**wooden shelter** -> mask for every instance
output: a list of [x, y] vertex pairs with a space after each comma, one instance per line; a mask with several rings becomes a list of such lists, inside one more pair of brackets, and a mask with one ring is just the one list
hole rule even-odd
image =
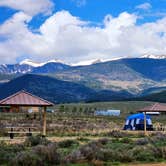
[[11, 109], [18, 108], [18, 112], [20, 107], [39, 107], [43, 108], [42, 114], [43, 116], [42, 121], [43, 119], [42, 127], [42, 131], [43, 129], [42, 133], [44, 137], [46, 134], [46, 111], [47, 107], [53, 106], [54, 104], [39, 97], [33, 95], [25, 91], [20, 91], [0, 101], [0, 106], [2, 107], [7, 106], [13, 108]]
[[137, 111], [140, 112], [144, 113], [144, 130], [145, 136], [147, 134], [146, 129], [146, 116], [147, 112], [166, 112], [166, 104], [162, 103], [155, 103], [155, 104], [145, 107]]

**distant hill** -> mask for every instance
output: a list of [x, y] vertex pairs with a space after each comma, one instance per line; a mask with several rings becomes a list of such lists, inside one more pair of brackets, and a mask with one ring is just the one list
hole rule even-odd
[[1, 76], [3, 74], [7, 75], [5, 74], [24, 74], [31, 71], [33, 68], [32, 66], [25, 64], [19, 65], [21, 64], [4, 64], [0, 65], [0, 72]]
[[30, 60], [25, 60], [18, 64], [8, 65], [0, 65], [0, 83], [8, 81], [21, 75], [30, 73], [33, 74], [37, 74], [46, 75], [60, 80], [67, 81], [80, 84], [96, 91], [107, 91], [119, 93], [123, 92], [127, 92], [136, 96], [147, 95], [151, 93], [158, 92], [165, 89], [166, 85], [166, 60], [164, 55], [160, 56], [149, 55], [147, 56], [143, 56], [143, 58], [131, 58], [112, 60], [104, 62], [103, 61], [87, 62], [82, 66], [72, 66], [68, 65], [63, 62], [57, 60], [53, 60], [41, 63], [34, 62]]
[[0, 67], [0, 72], [1, 76], [2, 74], [6, 75], [7, 74], [18, 74], [35, 73], [56, 73], [54, 72], [65, 70], [70, 68], [70, 66], [65, 64], [64, 63], [59, 61], [53, 60], [47, 62], [39, 63], [34, 62], [30, 60], [25, 60], [21, 62], [16, 64], [1, 64]]
[[80, 83], [87, 86], [91, 88], [97, 89], [114, 90], [118, 91], [119, 90], [124, 90], [134, 94], [139, 94], [146, 89], [148, 89], [154, 87], [159, 87], [166, 86], [166, 82], [165, 78], [166, 74], [166, 60], [164, 59], [159, 59], [137, 58], [134, 58], [130, 59], [123, 59], [112, 61], [94, 64], [93, 65], [76, 67], [72, 68], [68, 70], [55, 73], [54, 76], [57, 78], [69, 81]]
[[111, 91], [100, 91], [98, 92], [92, 89], [88, 88], [83, 85], [81, 85], [74, 83], [60, 80], [46, 76], [28, 74], [23, 76], [22, 76], [12, 80], [11, 81], [0, 86], [0, 99], [4, 98], [8, 96], [21, 90], [25, 90], [31, 93], [36, 95], [53, 102], [58, 103], [65, 103], [78, 102], [85, 101], [83, 102], [90, 101], [107, 101], [118, 100], [129, 97], [130, 95], [129, 93], [125, 92], [118, 92], [118, 93]]
[[28, 74], [29, 75], [25, 75], [12, 80], [9, 82], [5, 84], [0, 87], [0, 97], [1, 99], [10, 95], [14, 93], [23, 89], [36, 95], [44, 98], [53, 102], [72, 102], [83, 101], [87, 99], [87, 98], [95, 93], [95, 91], [91, 89], [81, 85], [69, 82], [61, 81], [47, 76], [43, 76]]
[[166, 103], [166, 90], [158, 93], [155, 93], [145, 96], [138, 98], [134, 99], [137, 100], [146, 101], [150, 101], [161, 102]]
[[83, 66], [72, 68], [66, 71], [62, 71], [54, 74], [55, 77], [61, 79], [74, 82], [80, 83], [87, 86], [91, 88], [98, 89], [112, 90], [114, 91], [123, 90], [127, 91], [136, 95], [140, 94], [145, 90], [146, 90], [150, 88], [161, 87], [166, 86], [166, 60], [164, 59], [160, 59], [138, 58], [130, 58], [132, 59], [126, 58], [128, 59], [123, 59], [112, 61], [99, 63], [87, 66]]
[[52, 62], [48, 63], [42, 66], [33, 68], [31, 72], [32, 73], [43, 74], [54, 73], [70, 69], [71, 67], [68, 65], [60, 63], [59, 63]]
[[166, 80], [166, 59], [158, 59], [142, 58], [135, 58], [131, 59], [124, 59], [120, 61], [125, 64], [129, 67], [133, 69], [135, 71], [139, 73], [144, 77], [148, 79], [150, 79], [154, 81], [161, 81]]
[[166, 91], [166, 87], [154, 87], [147, 89], [142, 92], [140, 96], [147, 96], [151, 94], [159, 93], [165, 91]]

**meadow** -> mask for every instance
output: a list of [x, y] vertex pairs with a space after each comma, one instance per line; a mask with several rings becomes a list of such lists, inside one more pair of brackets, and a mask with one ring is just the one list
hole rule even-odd
[[[0, 123], [1, 127], [0, 134], [0, 165], [32, 166], [39, 165], [43, 166], [54, 165], [81, 166], [86, 166], [90, 165], [94, 166], [128, 165], [134, 165], [142, 163], [161, 163], [165, 164], [166, 158], [166, 136], [164, 132], [153, 132], [149, 133], [149, 136], [144, 136], [144, 132], [132, 132], [122, 131], [126, 116], [137, 112], [142, 107], [152, 104], [151, 102], [129, 101], [131, 102], [112, 102], [64, 104], [57, 105], [52, 109], [56, 111], [53, 113], [47, 113], [47, 137], [43, 138], [39, 135], [27, 137], [23, 134], [15, 134], [15, 138], [12, 140], [9, 139], [6, 126], [18, 125], [23, 128], [29, 125], [39, 128], [33, 130], [41, 130], [41, 115], [37, 114], [36, 119], [33, 119], [33, 114], [27, 117], [24, 113], [0, 113]], [[97, 116], [93, 113], [97, 110], [106, 110], [108, 109], [116, 109], [121, 110], [120, 116]], [[165, 115], [152, 117], [153, 124], [159, 123], [165, 125], [166, 114]]]
[[[53, 113], [47, 113], [47, 136], [77, 136], [83, 135], [90, 136], [102, 136], [108, 133], [113, 130], [122, 130], [126, 117], [131, 114], [136, 113], [140, 108], [149, 105], [153, 103], [149, 102], [131, 101], [133, 102], [107, 102], [89, 103], [63, 104], [57, 105], [51, 109], [56, 111]], [[24, 113], [0, 113], [0, 123], [2, 127], [1, 134], [2, 136], [5, 131], [5, 126], [20, 126], [24, 127], [31, 126], [36, 126], [39, 130], [42, 122], [41, 120], [42, 118], [40, 114], [37, 114], [35, 121], [33, 118], [33, 114], [28, 116]], [[120, 116], [95, 116], [94, 114], [96, 110], [106, 110], [108, 109], [114, 109], [121, 110]], [[154, 122], [160, 122], [164, 123], [164, 116], [155, 117]]]

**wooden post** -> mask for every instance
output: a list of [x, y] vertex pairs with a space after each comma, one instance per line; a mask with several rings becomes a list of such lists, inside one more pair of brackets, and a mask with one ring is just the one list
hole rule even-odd
[[146, 137], [147, 133], [147, 129], [146, 131], [147, 126], [146, 121], [146, 112], [144, 112], [144, 134]]
[[44, 107], [43, 116], [43, 136], [46, 136], [46, 107]]

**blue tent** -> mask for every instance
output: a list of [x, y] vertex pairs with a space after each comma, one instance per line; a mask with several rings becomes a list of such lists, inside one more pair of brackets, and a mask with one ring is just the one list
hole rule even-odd
[[[137, 113], [139, 114], [134, 114], [127, 117], [124, 128], [124, 130], [144, 130], [144, 114], [142, 113]], [[153, 128], [151, 118], [149, 115], [146, 115], [146, 124], [147, 130], [153, 130]]]

